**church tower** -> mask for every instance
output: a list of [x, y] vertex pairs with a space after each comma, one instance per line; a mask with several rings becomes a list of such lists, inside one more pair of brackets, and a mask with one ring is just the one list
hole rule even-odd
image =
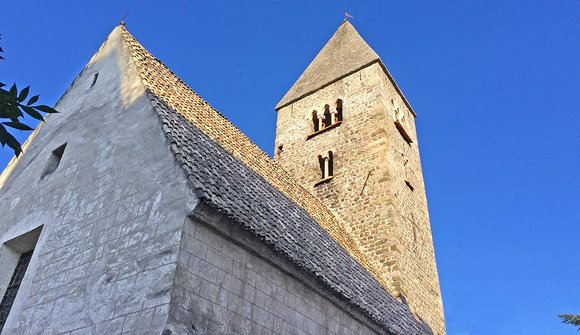
[[338, 218], [374, 267], [378, 270], [392, 295], [408, 305], [415, 316], [426, 322], [436, 334], [445, 334], [445, 327], [442, 303], [415, 126], [416, 115], [378, 55], [371, 49], [349, 22], [345, 20], [324, 47], [275, 108], [278, 114], [274, 158], [307, 189], [317, 196]]

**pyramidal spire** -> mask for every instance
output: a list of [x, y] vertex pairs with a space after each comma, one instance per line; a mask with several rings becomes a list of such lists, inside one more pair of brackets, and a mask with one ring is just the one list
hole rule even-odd
[[309, 94], [330, 83], [363, 68], [376, 61], [380, 61], [379, 57], [376, 53], [362, 38], [351, 23], [345, 19], [334, 34], [282, 99], [275, 108], [277, 110], [304, 96]]

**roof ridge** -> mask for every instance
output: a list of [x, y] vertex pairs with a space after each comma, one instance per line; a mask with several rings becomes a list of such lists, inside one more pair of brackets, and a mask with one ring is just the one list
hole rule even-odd
[[232, 123], [196, 93], [172, 71], [142, 46], [128, 31], [125, 26], [120, 26], [122, 33], [129, 49], [130, 55], [138, 70], [143, 84], [153, 94], [213, 140], [239, 161], [261, 176], [270, 184], [308, 213], [322, 227], [360, 264], [383, 286], [389, 291], [388, 285], [372, 262], [363, 254], [337, 217], [317, 198], [304, 188], [286, 171]]

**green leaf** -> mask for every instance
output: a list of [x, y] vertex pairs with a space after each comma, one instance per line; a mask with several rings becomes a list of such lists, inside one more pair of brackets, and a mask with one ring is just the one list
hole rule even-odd
[[21, 90], [21, 91], [19, 95], [18, 96], [18, 100], [19, 102], [23, 102], [27, 97], [29, 92], [30, 86], [28, 86]]
[[17, 157], [22, 153], [22, 151], [20, 143], [11, 135], [10, 135], [7, 142], [8, 146], [13, 149], [14, 152]]
[[2, 100], [5, 101], [13, 101], [14, 99], [11, 93], [2, 88], [0, 88], [0, 98], [4, 99]]
[[0, 88], [0, 97], [1, 101], [12, 104], [17, 104], [16, 97], [11, 92], [7, 91], [4, 89]]
[[28, 100], [27, 104], [29, 107], [32, 103], [33, 104], [38, 101], [39, 97], [39, 95], [37, 95], [32, 97]]
[[10, 89], [10, 91], [9, 91], [13, 96], [17, 96], [17, 88], [15, 82]]
[[20, 106], [20, 109], [21, 107], [23, 111], [32, 117], [38, 120], [44, 121], [42, 115], [31, 107], [24, 106]]
[[21, 123], [18, 121], [13, 121], [11, 122], [5, 122], [1, 123], [12, 128], [20, 130], [29, 131], [34, 129], [25, 124]]
[[48, 113], [58, 113], [57, 111], [50, 107], [45, 105], [41, 105], [37, 106], [34, 106], [32, 107], [43, 112]]
[[3, 147], [6, 145], [7, 141], [8, 133], [4, 126], [0, 125], [0, 143], [2, 146]]
[[16, 105], [8, 103], [7, 103], [0, 105], [0, 117], [12, 119], [15, 118], [22, 116], [21, 112]]
[[3, 147], [6, 143], [10, 148], [12, 148], [16, 156], [20, 156], [19, 155], [22, 151], [20, 144], [5, 128], [4, 126], [0, 125], [0, 144], [1, 142]]

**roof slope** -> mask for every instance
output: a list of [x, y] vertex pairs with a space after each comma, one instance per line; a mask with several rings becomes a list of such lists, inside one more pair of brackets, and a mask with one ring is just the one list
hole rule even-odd
[[351, 23], [345, 20], [307, 68], [277, 105], [276, 110], [336, 80], [363, 68], [380, 59], [376, 53], [362, 38]]
[[150, 92], [152, 102], [160, 114], [172, 151], [187, 173], [193, 185], [206, 199], [270, 243], [279, 251], [309, 272], [314, 274], [338, 294], [360, 308], [376, 322], [395, 334], [428, 334], [428, 328], [413, 318], [405, 306], [390, 296], [384, 287], [385, 283], [357, 247], [336, 217], [315, 197], [302, 187], [285, 171], [236, 127], [192, 90], [162, 63], [141, 46], [123, 26], [118, 26], [112, 34], [120, 33], [126, 41], [133, 61], [145, 86]]
[[354, 306], [373, 321], [391, 334], [430, 334], [430, 329], [413, 318], [407, 306], [397, 301], [358, 263], [306, 212], [272, 186], [258, 174], [236, 159], [181, 115], [170, 108], [154, 95], [149, 93], [150, 100], [159, 114], [167, 137], [171, 143], [171, 149], [178, 161], [185, 170], [191, 183], [200, 197], [260, 238], [274, 250], [320, 281], [343, 300]]
[[256, 145], [234, 125], [199, 96], [161, 62], [139, 44], [123, 25], [116, 28], [120, 30], [127, 42], [133, 59], [141, 75], [143, 83], [153, 94], [203, 132], [213, 141], [219, 144], [229, 153], [256, 172], [277, 189], [305, 210], [338, 242], [361, 264], [380, 281], [386, 286], [386, 284], [372, 265], [358, 248], [336, 217], [314, 196], [293, 179], [287, 172]]

